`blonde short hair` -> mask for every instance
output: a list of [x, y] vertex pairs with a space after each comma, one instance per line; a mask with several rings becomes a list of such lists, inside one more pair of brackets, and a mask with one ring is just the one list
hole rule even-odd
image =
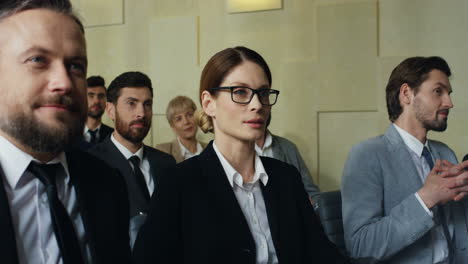
[[170, 125], [172, 125], [172, 122], [175, 115], [184, 111], [191, 110], [195, 112], [197, 108], [196, 105], [193, 100], [186, 96], [177, 96], [170, 101], [166, 109], [166, 117]]

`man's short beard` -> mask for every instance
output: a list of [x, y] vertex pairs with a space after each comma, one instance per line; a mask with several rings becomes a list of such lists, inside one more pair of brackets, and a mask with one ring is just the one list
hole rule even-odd
[[130, 128], [131, 124], [138, 121], [133, 121], [129, 123], [122, 121], [119, 117], [118, 113], [116, 111], [115, 127], [116, 131], [124, 138], [130, 142], [137, 144], [141, 143], [147, 135], [149, 131], [151, 124], [151, 120], [147, 122], [148, 121], [140, 120], [140, 122], [145, 122], [145, 127], [138, 129], [134, 129]]
[[87, 116], [92, 118], [95, 119], [100, 119], [104, 113], [104, 110], [100, 110], [102, 111], [96, 112], [88, 111]]
[[422, 124], [427, 131], [433, 130], [431, 131], [441, 132], [445, 131], [447, 128], [447, 121], [445, 120], [434, 120], [430, 121], [428, 120], [424, 120]]
[[16, 140], [22, 145], [29, 147], [33, 152], [48, 153], [58, 153], [62, 151], [70, 144], [81, 136], [84, 127], [85, 115], [79, 120], [73, 120], [72, 122], [59, 118], [61, 125], [58, 127], [52, 127], [41, 122], [32, 115], [20, 114], [7, 117], [7, 119], [0, 119], [0, 130]]
[[436, 112], [435, 117], [432, 118], [425, 114], [425, 108], [423, 104], [420, 100], [421, 99], [415, 99], [414, 103], [414, 107], [416, 116], [416, 118], [420, 123], [421, 121], [422, 126], [428, 131], [433, 130], [431, 131], [441, 132], [445, 131], [447, 128], [447, 119], [438, 119], [438, 111]]

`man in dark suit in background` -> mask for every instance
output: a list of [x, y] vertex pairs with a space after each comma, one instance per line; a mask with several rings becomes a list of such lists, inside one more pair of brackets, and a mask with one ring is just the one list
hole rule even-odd
[[83, 25], [73, 13], [70, 2], [66, 0], [12, 0], [3, 2], [0, 6], [0, 103], [0, 247], [1, 263], [130, 263], [130, 250], [128, 244], [128, 207], [127, 192], [123, 178], [91, 155], [81, 152], [64, 152], [65, 147], [81, 135], [86, 117], [86, 81], [87, 59]]
[[106, 137], [112, 133], [113, 129], [107, 125], [103, 124], [101, 119], [106, 107], [106, 92], [105, 83], [104, 79], [100, 76], [92, 76], [87, 79], [87, 85], [88, 113], [87, 119], [84, 130], [84, 140], [92, 146], [103, 141]]
[[153, 98], [153, 91], [151, 81], [145, 74], [138, 72], [127, 72], [120, 75], [109, 84], [107, 110], [108, 114], [115, 124], [115, 131], [101, 143], [92, 148], [90, 152], [105, 161], [110, 166], [119, 170], [126, 180], [128, 189], [130, 205], [130, 236], [132, 243], [147, 213], [150, 198], [155, 188], [157, 177], [164, 169], [175, 164], [174, 157], [148, 146], [144, 145], [143, 141], [151, 127]]

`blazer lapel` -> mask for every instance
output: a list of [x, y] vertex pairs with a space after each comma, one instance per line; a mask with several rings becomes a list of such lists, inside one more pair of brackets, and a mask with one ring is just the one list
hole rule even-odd
[[393, 175], [393, 177], [399, 177], [398, 182], [406, 184], [399, 184], [399, 189], [396, 193], [407, 195], [408, 193], [412, 193], [419, 189], [423, 184], [423, 183], [412, 160], [412, 158], [406, 145], [398, 132], [394, 126], [391, 124], [384, 135], [388, 141], [388, 145], [389, 155], [388, 159], [394, 169], [398, 172]]
[[0, 218], [0, 228], [2, 235], [0, 241], [0, 256], [2, 256], [2, 263], [10, 264], [14, 264], [18, 263], [18, 259], [17, 252], [15, 235], [12, 221], [10, 208], [7, 195], [6, 194], [3, 181], [4, 176], [0, 166], [0, 214], [2, 215]]
[[224, 170], [213, 148], [212, 144], [209, 144], [207, 148], [199, 155], [202, 174], [206, 180], [207, 190], [210, 192], [211, 200], [217, 212], [222, 212], [222, 217], [226, 224], [223, 230], [233, 230], [233, 235], [232, 240], [239, 244], [251, 249], [255, 249], [255, 244], [246, 220], [231, 186], [228, 180]]
[[149, 162], [150, 166], [151, 177], [153, 178], [153, 182], [155, 183], [155, 187], [157, 182], [158, 177], [161, 173], [161, 169], [163, 169], [158, 166], [157, 166], [159, 162], [158, 163], [157, 157], [154, 156], [152, 151], [149, 151], [149, 148], [146, 146], [144, 146], [144, 154], [147, 158]]
[[110, 139], [110, 137], [109, 137], [102, 143], [105, 144], [107, 149], [108, 159], [122, 174], [125, 177], [129, 175], [133, 175], [133, 171], [128, 160], [125, 159], [125, 158]]
[[280, 206], [281, 194], [280, 189], [282, 176], [286, 175], [276, 175], [280, 171], [272, 169], [267, 159], [262, 158], [262, 162], [266, 171], [268, 175], [268, 181], [266, 187], [261, 182], [262, 191], [264, 199], [267, 212], [268, 221], [270, 228], [271, 235], [276, 249], [280, 249], [279, 229], [280, 223], [279, 224], [280, 214]]
[[272, 135], [271, 133], [272, 141], [271, 145], [273, 154], [273, 158], [280, 160], [286, 160], [286, 158], [284, 155], [285, 152], [281, 150], [281, 146], [278, 144], [277, 139], [273, 134]]
[[183, 157], [181, 152], [179, 143], [178, 142], [177, 138], [171, 142], [171, 153], [172, 155], [175, 159], [177, 163], [184, 161], [184, 157]]

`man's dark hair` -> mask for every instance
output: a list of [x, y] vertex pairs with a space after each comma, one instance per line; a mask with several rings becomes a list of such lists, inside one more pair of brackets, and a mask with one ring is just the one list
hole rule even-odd
[[90, 87], [102, 86], [105, 87], [105, 80], [100, 76], [91, 76], [87, 78], [87, 86]]
[[419, 91], [420, 85], [429, 78], [429, 73], [433, 70], [438, 70], [444, 73], [449, 77], [451, 76], [451, 71], [446, 61], [440, 57], [435, 56], [431, 57], [411, 57], [406, 59], [402, 62], [392, 71], [386, 89], [386, 94], [387, 108], [390, 121], [394, 122], [401, 114], [403, 110], [401, 106], [399, 98], [400, 88], [405, 83], [413, 90], [415, 95]]
[[119, 97], [121, 89], [127, 87], [147, 87], [150, 91], [152, 97], [153, 95], [153, 90], [151, 81], [148, 76], [143, 73], [139, 72], [125, 72], [116, 77], [110, 84], [107, 91], [107, 101], [116, 104]]
[[0, 20], [20, 12], [33, 9], [47, 9], [55, 11], [71, 17], [79, 26], [82, 32], [84, 33], [84, 29], [83, 25], [77, 15], [73, 12], [72, 3], [68, 0], [1, 0], [0, 7]]

